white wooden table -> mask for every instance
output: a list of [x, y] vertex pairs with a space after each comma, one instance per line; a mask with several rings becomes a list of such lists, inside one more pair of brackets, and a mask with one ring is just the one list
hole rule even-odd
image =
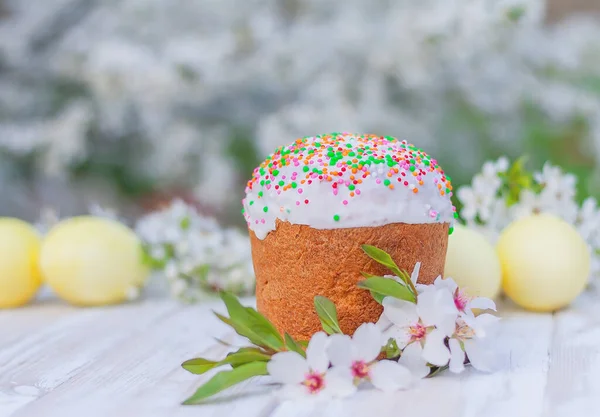
[[413, 390], [389, 394], [368, 390], [361, 391], [350, 399], [325, 402], [279, 402], [264, 380], [253, 380], [230, 392], [236, 399], [230, 402], [218, 401], [204, 406], [179, 406], [180, 402], [192, 393], [209, 376], [193, 376], [180, 368], [181, 361], [198, 356], [220, 358], [226, 349], [215, 342], [213, 337], [236, 341], [236, 336], [210, 313], [211, 309], [223, 310], [218, 302], [192, 306], [182, 306], [169, 300], [149, 299], [132, 304], [112, 307], [81, 309], [68, 306], [56, 300], [39, 301], [25, 308], [0, 312], [0, 417], [139, 416], [361, 416], [430, 416], [517, 417], [556, 416], [575, 417], [600, 416], [600, 295], [587, 293], [580, 297], [570, 309], [551, 315], [524, 312], [508, 302], [500, 306], [502, 319], [498, 347], [502, 363], [501, 370], [491, 374], [483, 374], [470, 370], [458, 376], [447, 373], [433, 379], [423, 380]]

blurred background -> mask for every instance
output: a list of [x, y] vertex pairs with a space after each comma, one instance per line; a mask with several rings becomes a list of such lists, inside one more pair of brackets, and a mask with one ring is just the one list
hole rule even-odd
[[437, 158], [458, 186], [469, 182], [485, 160], [503, 155], [514, 157], [527, 154], [532, 168], [540, 168], [547, 159], [578, 175], [580, 199], [600, 192], [600, 0], [581, 0], [265, 0], [0, 0], [0, 213], [36, 221], [45, 208], [55, 208], [63, 217], [83, 213], [94, 203], [115, 209], [131, 218], [177, 196], [191, 201], [226, 224], [244, 224], [239, 209], [245, 183], [257, 163], [277, 147], [301, 136], [334, 131], [352, 131], [391, 135], [413, 142]]

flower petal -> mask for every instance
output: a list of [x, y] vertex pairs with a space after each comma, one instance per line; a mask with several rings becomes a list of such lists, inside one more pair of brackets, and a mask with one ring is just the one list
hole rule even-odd
[[382, 332], [372, 323], [363, 323], [354, 333], [352, 340], [358, 355], [356, 359], [360, 359], [366, 362], [370, 362], [377, 358], [377, 357], [381, 351], [382, 345], [381, 341], [382, 337]]
[[385, 314], [381, 314], [380, 318], [379, 319], [375, 325], [379, 329], [382, 334], [381, 343], [382, 346], [387, 343], [388, 340], [390, 336], [388, 334], [389, 329], [393, 327], [393, 323], [389, 320]]
[[458, 288], [458, 284], [455, 282], [453, 278], [449, 277], [443, 278], [440, 276], [435, 280], [434, 284], [437, 288], [441, 289], [445, 288], [449, 290], [452, 295], [456, 290]]
[[432, 364], [438, 366], [443, 366], [447, 365], [450, 358], [450, 353], [444, 342], [446, 336], [441, 330], [434, 330], [426, 336], [425, 344], [423, 348], [423, 354], [422, 352], [423, 359]]
[[465, 352], [469, 361], [474, 368], [480, 371], [487, 372], [491, 371], [492, 363], [488, 349], [487, 353], [486, 351], [477, 340], [470, 340], [465, 340], [464, 342]]
[[421, 265], [421, 262], [418, 262], [416, 263], [411, 275], [411, 280], [414, 285], [418, 284], [417, 283]]
[[455, 322], [458, 315], [458, 311], [455, 305], [452, 293], [447, 288], [434, 291], [426, 291], [419, 295], [417, 305], [417, 311], [424, 325], [429, 326], [434, 325], [444, 332], [444, 334], [449, 335], [453, 333], [455, 326]]
[[393, 326], [388, 330], [384, 333], [385, 343], [391, 338], [395, 340], [399, 348], [402, 349], [411, 341], [412, 335], [407, 331], [408, 327], [401, 327]]
[[333, 366], [346, 367], [350, 367], [353, 360], [355, 360], [356, 353], [351, 338], [346, 335], [337, 334], [330, 336], [327, 348], [327, 354]]
[[306, 386], [298, 384], [291, 385], [285, 385], [279, 390], [275, 392], [278, 397], [285, 400], [296, 400], [301, 398], [306, 397], [311, 395], [310, 391], [308, 390]]
[[326, 333], [322, 332], [317, 332], [312, 337], [306, 350], [308, 364], [312, 370], [319, 372], [325, 372], [329, 366], [329, 358], [327, 357], [326, 348], [329, 341]]
[[489, 327], [490, 327], [497, 323], [500, 319], [493, 315], [485, 313], [487, 314], [482, 314], [476, 317], [466, 315], [462, 317], [466, 324], [473, 329], [477, 338], [485, 338]]
[[470, 309], [479, 309], [484, 310], [489, 309], [495, 311], [496, 311], [496, 305], [494, 301], [488, 298], [482, 297], [476, 297], [470, 301], [467, 308]]
[[390, 321], [397, 326], [402, 327], [406, 327], [418, 322], [418, 318], [417, 309], [415, 304], [404, 300], [400, 300], [392, 297], [385, 297], [382, 303], [384, 309], [384, 313]]
[[418, 293], [419, 294], [420, 294], [426, 291], [434, 289], [433, 285], [415, 284], [415, 287]]
[[403, 351], [398, 363], [408, 368], [414, 377], [420, 379], [426, 377], [430, 373], [430, 369], [427, 365], [425, 360], [422, 357], [422, 346], [418, 343], [410, 343]]
[[464, 365], [465, 358], [465, 354], [460, 345], [460, 342], [456, 339], [449, 339], [449, 346], [451, 354], [449, 368], [451, 372], [455, 373], [459, 373], [463, 372], [465, 368]]
[[381, 314], [381, 315], [376, 323], [375, 323], [378, 328], [382, 331], [384, 331], [388, 329], [392, 324], [392, 322], [384, 315], [386, 314]]
[[327, 372], [325, 376], [325, 387], [323, 391], [324, 396], [343, 398], [353, 394], [358, 389], [354, 384], [354, 380], [350, 368], [342, 367], [334, 367]]
[[434, 291], [428, 291], [420, 295], [418, 299], [417, 309], [419, 316], [426, 325], [435, 325], [436, 319], [442, 315], [457, 315], [458, 312], [454, 303], [454, 299], [452, 293], [447, 289], [438, 289]]
[[390, 392], [409, 387], [413, 381], [413, 377], [409, 369], [401, 365], [394, 361], [388, 360], [382, 360], [372, 365], [370, 371], [370, 378], [373, 385], [377, 388], [385, 392]]
[[289, 351], [291, 352], [286, 352], [276, 353], [267, 364], [267, 370], [275, 382], [286, 384], [298, 384], [302, 382], [305, 376], [309, 371], [309, 367], [307, 362], [299, 353]]
[[456, 329], [456, 317], [452, 315], [448, 315], [442, 316], [438, 319], [436, 326], [437, 329], [447, 336], [451, 336]]

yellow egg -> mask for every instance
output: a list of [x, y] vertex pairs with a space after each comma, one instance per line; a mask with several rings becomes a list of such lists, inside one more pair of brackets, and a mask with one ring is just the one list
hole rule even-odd
[[472, 229], [456, 224], [453, 232], [449, 237], [449, 241], [444, 273], [444, 277], [452, 277], [465, 292], [472, 296], [480, 296], [494, 298], [498, 295], [501, 285], [501, 272], [500, 263], [494, 247], [488, 242], [484, 235]]
[[29, 224], [16, 218], [0, 218], [0, 308], [10, 308], [20, 306], [31, 300], [35, 295], [41, 284], [41, 276], [38, 263], [40, 248], [40, 238], [36, 230]]
[[126, 300], [131, 292], [142, 285], [148, 276], [148, 268], [144, 266], [140, 242], [134, 232], [119, 222], [104, 218], [89, 216], [82, 216], [62, 221], [51, 230], [43, 242], [40, 260], [41, 268], [46, 281], [58, 296], [73, 304], [86, 306], [112, 304]]
[[590, 272], [590, 256], [585, 242], [577, 231], [569, 224], [555, 216], [542, 214], [528, 217], [514, 222], [505, 229], [500, 237], [497, 248], [503, 271], [503, 287], [505, 292], [511, 299], [524, 308], [536, 311], [553, 311], [566, 306], [574, 300], [586, 286]]

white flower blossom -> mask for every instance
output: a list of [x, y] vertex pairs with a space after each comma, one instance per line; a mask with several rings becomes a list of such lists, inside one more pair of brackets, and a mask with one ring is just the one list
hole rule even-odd
[[451, 294], [445, 291], [432, 291], [419, 294], [418, 304], [389, 297], [384, 298], [383, 303], [385, 316], [392, 322], [393, 326], [386, 332], [386, 336], [391, 337], [395, 340], [399, 348], [402, 349], [414, 343], [424, 361], [440, 366], [447, 364], [450, 355], [444, 344], [444, 339], [452, 333], [457, 314]]
[[485, 222], [491, 218], [493, 204], [496, 198], [496, 195], [501, 183], [500, 179], [495, 175], [476, 175], [473, 179], [472, 186], [464, 186], [458, 189], [457, 196], [464, 205], [461, 215], [467, 220], [473, 220], [478, 218]]
[[313, 335], [306, 350], [306, 359], [299, 354], [291, 351], [276, 353], [267, 364], [267, 371], [274, 381], [284, 385], [278, 394], [285, 398], [294, 398], [312, 396], [329, 398], [334, 397], [345, 397], [354, 393], [356, 389], [350, 369], [342, 368], [329, 369], [330, 362], [327, 354], [328, 336], [323, 332], [319, 332]]
[[592, 234], [597, 233], [600, 228], [600, 211], [598, 208], [597, 200], [592, 197], [588, 197], [583, 203], [577, 215], [576, 224], [580, 233], [586, 241], [591, 238]]
[[439, 275], [432, 285], [419, 285], [422, 292], [446, 290], [452, 295], [454, 304], [458, 313], [461, 317], [465, 315], [474, 316], [473, 309], [490, 310], [496, 311], [496, 305], [494, 301], [485, 297], [470, 297], [463, 289], [459, 288], [458, 284], [450, 277], [443, 278]]
[[376, 361], [382, 346], [382, 331], [373, 323], [364, 323], [356, 330], [352, 338], [346, 335], [335, 334], [330, 337], [331, 341], [327, 351], [335, 371], [340, 367], [343, 373], [349, 370], [356, 383], [363, 381], [369, 381], [378, 389], [384, 391], [395, 391], [409, 386], [412, 381], [412, 377], [408, 369], [394, 361], [384, 360]]
[[[443, 279], [440, 275], [432, 284], [425, 285], [417, 283], [421, 263], [416, 263], [411, 276], [411, 280], [417, 291], [417, 304], [387, 296], [383, 301], [384, 312], [376, 324], [372, 326], [372, 339], [379, 339], [378, 343], [394, 348], [388, 341], [391, 337], [401, 351], [398, 363], [407, 368], [415, 378], [423, 378], [430, 374], [432, 366], [442, 367], [452, 362], [451, 366], [456, 373], [462, 371], [458, 364], [465, 361], [464, 349], [469, 349], [478, 370], [487, 369], [480, 351], [481, 341], [486, 337], [485, 329], [496, 318], [489, 314], [475, 315], [474, 309], [489, 310], [496, 311], [496, 305], [492, 300], [484, 297], [469, 297], [452, 278]], [[461, 358], [455, 346], [457, 340], [462, 353]], [[390, 278], [402, 282], [399, 277], [390, 276]], [[383, 337], [376, 337], [379, 333]]]
[[458, 320], [455, 332], [449, 342], [449, 348], [451, 353], [450, 364], [450, 370], [458, 374], [464, 370], [465, 357], [475, 369], [482, 371], [490, 371], [493, 366], [489, 347], [483, 346], [483, 342], [489, 327], [495, 324], [500, 319], [490, 314], [482, 314], [476, 317], [464, 316]]

